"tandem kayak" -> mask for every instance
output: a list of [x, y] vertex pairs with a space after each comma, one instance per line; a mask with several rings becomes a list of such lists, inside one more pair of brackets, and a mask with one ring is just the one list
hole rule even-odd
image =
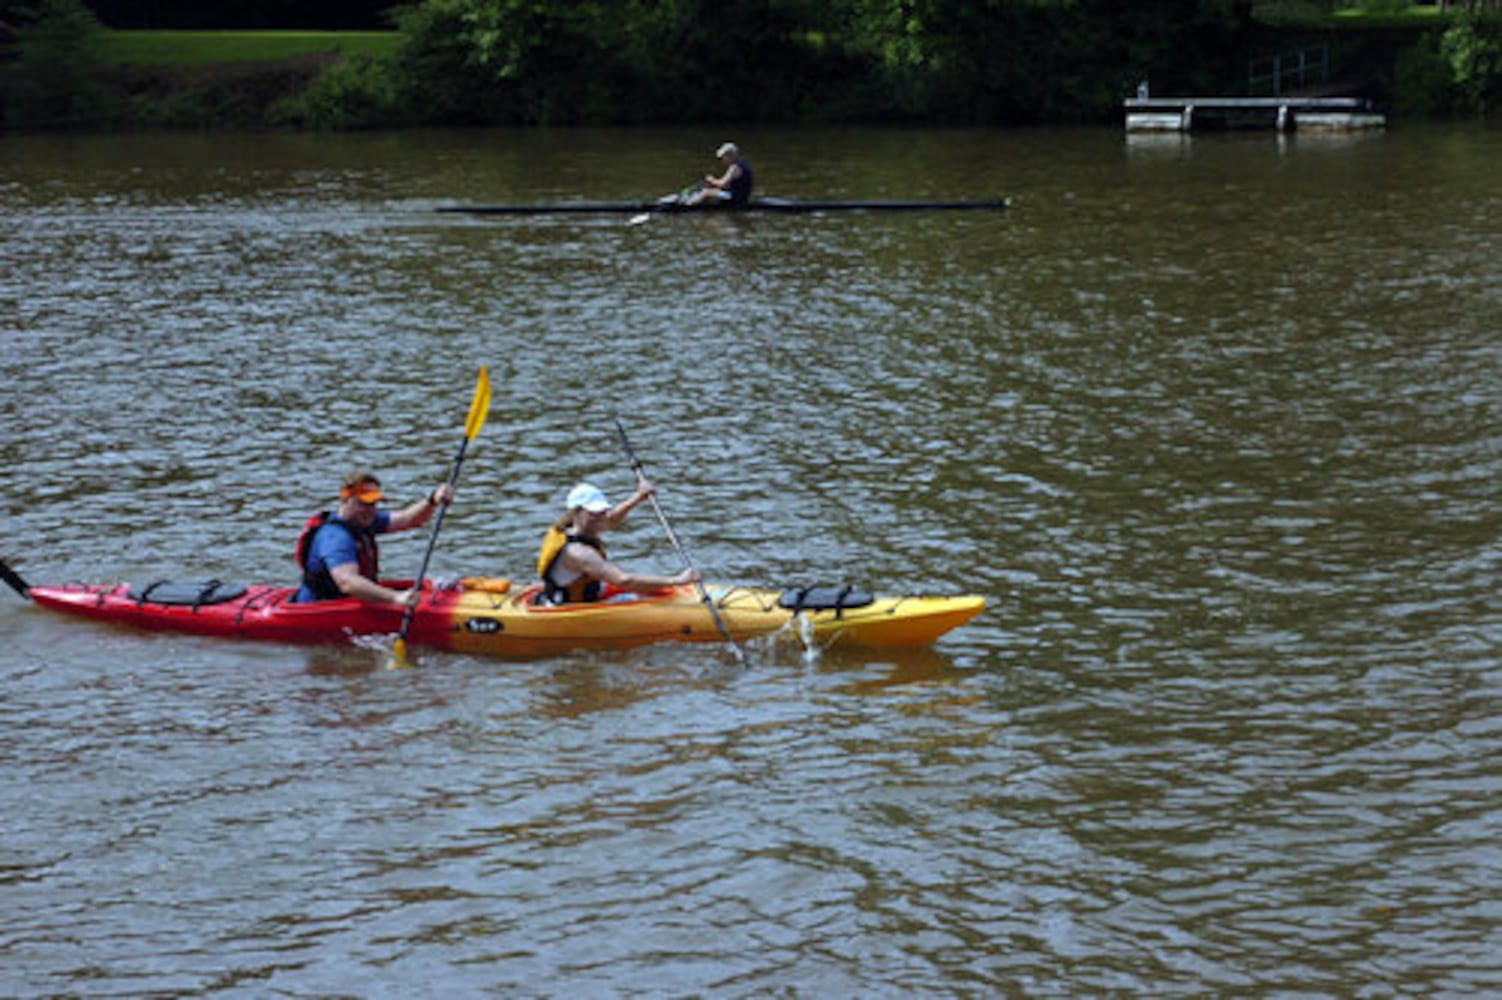
[[[411, 645], [486, 656], [531, 657], [583, 649], [621, 649], [663, 642], [716, 642], [725, 639], [695, 586], [683, 586], [652, 594], [620, 594], [595, 603], [554, 606], [537, 603], [542, 584], [514, 587], [504, 578], [467, 578], [458, 586], [435, 588], [426, 582], [406, 638]], [[295, 587], [200, 581], [89, 585], [27, 586], [16, 577], [17, 589], [41, 606], [69, 614], [147, 629], [211, 636], [302, 643], [346, 643], [363, 636], [393, 636], [401, 629], [402, 607], [368, 604], [352, 598], [304, 604], [292, 603]], [[848, 587], [776, 589], [706, 584], [705, 593], [735, 641], [786, 632], [795, 639], [818, 646], [906, 647], [926, 645], [983, 611], [982, 596], [938, 596], [879, 597]], [[388, 581], [392, 589], [405, 589], [411, 581]]]

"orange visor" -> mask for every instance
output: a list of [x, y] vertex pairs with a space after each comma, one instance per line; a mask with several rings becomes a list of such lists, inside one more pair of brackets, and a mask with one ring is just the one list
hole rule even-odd
[[341, 500], [353, 498], [367, 504], [374, 504], [383, 499], [384, 495], [378, 485], [372, 482], [365, 482], [352, 487], [347, 487], [341, 490]]

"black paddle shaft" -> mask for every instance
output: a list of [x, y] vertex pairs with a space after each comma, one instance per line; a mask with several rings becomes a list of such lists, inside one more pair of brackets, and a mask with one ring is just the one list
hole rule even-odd
[[[433, 527], [414, 586], [419, 592], [418, 598], [406, 605], [398, 635], [399, 642], [405, 640], [415, 616], [416, 606], [421, 600], [420, 590], [430, 562], [448, 505], [442, 503], [437, 510]], [[454, 460], [446, 484], [451, 488], [456, 485], [470, 439], [467, 435], [462, 443]]]
[[[695, 585], [701, 600], [708, 611], [718, 630], [729, 645], [741, 667], [747, 666], [745, 655], [718, 611], [705, 585], [700, 579]], [[649, 496], [654, 511], [669, 541], [686, 568], [695, 569], [694, 565], [667, 519], [654, 493]], [[633, 449], [622, 424], [617, 417], [614, 422], [625, 453], [639, 481], [646, 480], [642, 465]]]
[[[685, 567], [693, 569], [694, 565], [667, 519], [654, 493], [649, 498], [670, 543], [677, 553]], [[621, 422], [617, 419], [615, 423], [623, 448], [627, 455], [633, 471], [640, 482], [646, 479], [642, 464], [631, 445]], [[704, 597], [708, 603], [707, 592]], [[702, 583], [699, 589], [703, 592]]]
[[17, 592], [22, 598], [30, 599], [29, 586], [23, 578], [13, 570], [4, 561], [0, 559], [0, 578]]

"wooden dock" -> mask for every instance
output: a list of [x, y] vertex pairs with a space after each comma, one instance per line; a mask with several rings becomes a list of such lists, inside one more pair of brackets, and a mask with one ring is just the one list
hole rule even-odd
[[1368, 99], [1351, 97], [1138, 97], [1125, 99], [1126, 129], [1130, 132], [1185, 132], [1205, 130], [1250, 129], [1349, 131], [1384, 127], [1385, 118]]

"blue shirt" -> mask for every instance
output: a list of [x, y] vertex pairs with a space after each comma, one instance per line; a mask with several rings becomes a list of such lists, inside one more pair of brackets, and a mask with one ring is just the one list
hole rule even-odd
[[[359, 548], [351, 527], [333, 517], [315, 533], [308, 551], [307, 572], [314, 574], [332, 570], [342, 565], [359, 562]], [[370, 530], [374, 534], [384, 534], [390, 530], [391, 513], [385, 511], [379, 511]], [[320, 597], [304, 582], [294, 599], [294, 603], [305, 603], [317, 601]]]

